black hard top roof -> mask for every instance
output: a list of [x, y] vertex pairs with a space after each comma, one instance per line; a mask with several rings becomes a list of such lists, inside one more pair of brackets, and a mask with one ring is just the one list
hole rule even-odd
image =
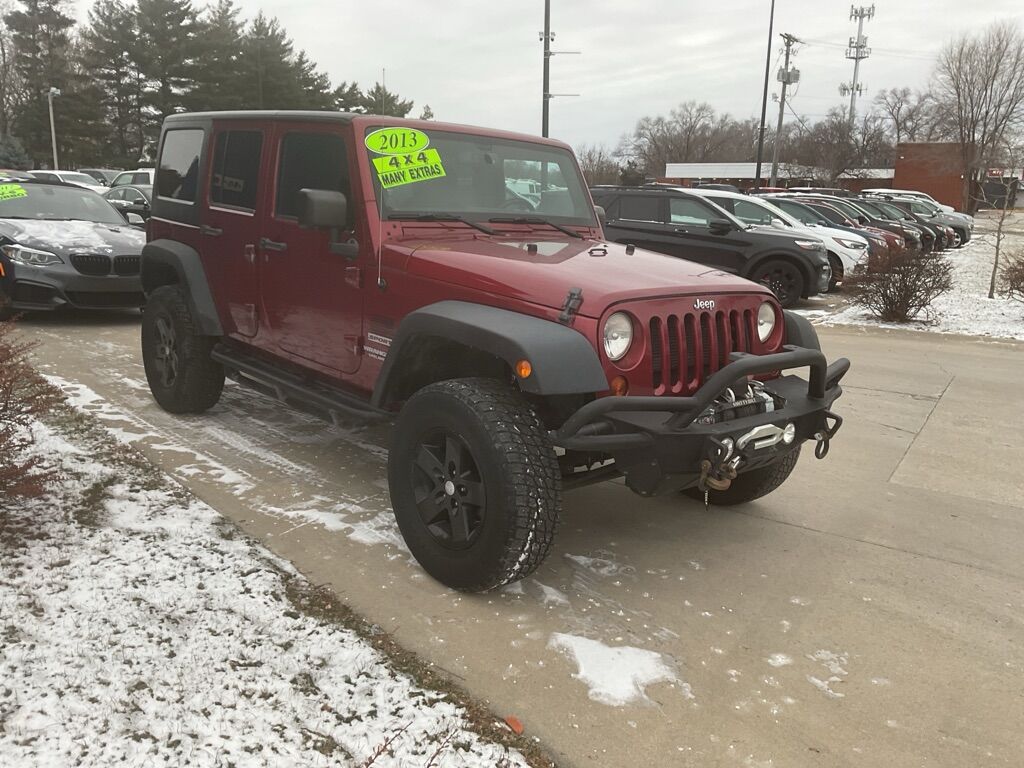
[[228, 119], [245, 120], [295, 120], [308, 121], [312, 120], [349, 123], [355, 117], [361, 116], [351, 113], [328, 111], [304, 110], [235, 110], [231, 111], [189, 112], [170, 115], [165, 118], [165, 123], [190, 122], [198, 120], [224, 120]]

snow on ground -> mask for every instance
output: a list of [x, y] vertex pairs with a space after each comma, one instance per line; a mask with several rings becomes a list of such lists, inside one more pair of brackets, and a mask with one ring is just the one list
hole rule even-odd
[[463, 709], [393, 669], [383, 655], [352, 630], [299, 611], [289, 597], [302, 578], [262, 547], [237, 535], [218, 514], [153, 469], [96, 451], [96, 441], [38, 424], [36, 451], [61, 474], [47, 497], [28, 501], [0, 500], [0, 756], [3, 767], [76, 765], [303, 766], [525, 766], [525, 758], [476, 734]]
[[[965, 247], [946, 252], [954, 267], [954, 289], [933, 302], [930, 316], [906, 324], [884, 323], [873, 318], [861, 308], [844, 302], [832, 303], [826, 310], [817, 305], [822, 302], [810, 302], [816, 306], [798, 310], [814, 323], [826, 325], [861, 325], [1024, 340], [1024, 304], [1002, 297], [987, 299], [995, 250], [995, 223], [990, 217], [977, 219], [974, 237]], [[1008, 232], [1002, 246], [1002, 254], [1024, 252], [1024, 213], [1019, 212], [1008, 217], [1006, 224]]]

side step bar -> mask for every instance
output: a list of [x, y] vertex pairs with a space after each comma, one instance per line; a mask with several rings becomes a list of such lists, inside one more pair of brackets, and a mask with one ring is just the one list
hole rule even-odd
[[327, 411], [333, 421], [337, 424], [339, 415], [366, 421], [384, 420], [393, 416], [390, 412], [375, 408], [368, 403], [344, 392], [286, 371], [252, 356], [238, 352], [218, 343], [211, 352], [212, 359], [224, 366], [229, 374], [233, 373], [262, 389], [266, 388], [282, 402], [295, 401]]

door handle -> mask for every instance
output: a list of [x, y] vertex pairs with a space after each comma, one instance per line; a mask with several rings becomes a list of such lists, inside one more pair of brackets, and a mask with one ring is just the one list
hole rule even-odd
[[674, 228], [673, 232], [677, 234], [688, 234], [688, 232], [685, 228], [679, 227], [675, 228]]
[[201, 225], [200, 228], [200, 234], [206, 236], [217, 237], [223, 235], [223, 229], [207, 225]]
[[273, 241], [266, 237], [262, 237], [259, 242], [261, 248], [265, 250], [282, 251], [287, 251], [287, 243], [281, 242]]

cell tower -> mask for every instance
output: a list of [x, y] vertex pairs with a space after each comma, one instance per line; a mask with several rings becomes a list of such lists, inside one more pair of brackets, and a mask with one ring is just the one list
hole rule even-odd
[[852, 82], [840, 84], [839, 93], [844, 96], [850, 95], [850, 107], [849, 116], [851, 127], [855, 124], [856, 110], [856, 102], [858, 95], [862, 95], [866, 87], [859, 82], [859, 68], [861, 60], [868, 58], [871, 53], [871, 49], [867, 47], [867, 38], [863, 33], [864, 21], [872, 19], [876, 11], [873, 3], [870, 7], [863, 6], [857, 7], [851, 6], [850, 19], [858, 21], [858, 28], [856, 37], [851, 37], [846, 52], [846, 58], [854, 60], [854, 68]]

